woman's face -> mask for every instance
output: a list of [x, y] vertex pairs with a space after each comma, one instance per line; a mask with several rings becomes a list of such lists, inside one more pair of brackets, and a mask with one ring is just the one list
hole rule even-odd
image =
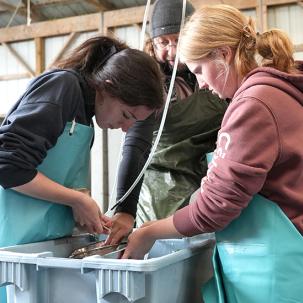
[[123, 132], [126, 132], [136, 121], [140, 120], [144, 120], [154, 112], [154, 111], [142, 105], [138, 106], [130, 106], [126, 105], [118, 98], [110, 95], [104, 91], [96, 91], [95, 106], [95, 116], [97, 124], [100, 128], [105, 129], [117, 129], [121, 128]]
[[[177, 34], [172, 34], [164, 35], [157, 37], [153, 39], [154, 52], [157, 59], [160, 63], [168, 62], [171, 67], [175, 66], [174, 65], [176, 55], [176, 51], [179, 37], [179, 33], [175, 33]], [[185, 67], [183, 63], [179, 63], [178, 66], [178, 70], [183, 70], [181, 69]]]
[[208, 88], [213, 94], [217, 94], [221, 99], [232, 98], [238, 87], [238, 83], [235, 74], [233, 66], [231, 65], [226, 68], [222, 63], [218, 63], [215, 59], [207, 57], [202, 59], [198, 61], [184, 61], [184, 62], [192, 73], [196, 76], [200, 89], [204, 88]]

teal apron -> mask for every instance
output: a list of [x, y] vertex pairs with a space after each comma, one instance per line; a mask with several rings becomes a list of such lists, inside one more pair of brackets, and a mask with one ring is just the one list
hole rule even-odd
[[259, 195], [255, 195], [247, 208], [243, 210], [239, 218], [230, 223], [224, 230], [216, 233], [216, 239], [217, 243], [213, 258], [214, 276], [202, 290], [204, 303], [287, 303], [303, 302], [303, 237], [277, 204]]
[[[0, 188], [0, 247], [48, 240], [71, 235], [74, 227], [74, 221], [72, 211], [70, 207], [33, 198], [19, 193], [13, 190]], [[37, 169], [42, 173], [52, 180], [69, 188], [89, 188], [89, 172], [90, 150], [91, 142], [93, 134], [93, 128], [83, 125], [77, 124], [72, 132], [72, 123], [68, 122], [62, 134], [53, 148], [49, 150], [46, 157], [43, 162]], [[7, 302], [6, 301], [3, 293], [0, 302], [3, 303]]]

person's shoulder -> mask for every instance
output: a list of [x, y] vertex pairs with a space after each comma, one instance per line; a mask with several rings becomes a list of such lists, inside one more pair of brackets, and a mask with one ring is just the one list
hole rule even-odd
[[44, 91], [48, 91], [53, 90], [56, 95], [65, 94], [77, 93], [78, 94], [81, 90], [81, 76], [76, 73], [75, 71], [69, 70], [55, 69], [57, 70], [51, 70], [44, 73], [37, 78], [32, 84], [32, 88], [37, 87]]
[[82, 93], [80, 82], [76, 74], [67, 70], [52, 70], [43, 73], [32, 81], [29, 86], [23, 98], [23, 102], [30, 103], [39, 102], [43, 102], [55, 104], [61, 104], [64, 100], [65, 104], [69, 99], [74, 99], [78, 96], [83, 94]]
[[43, 81], [49, 81], [59, 83], [61, 84], [76, 85], [78, 86], [80, 81], [80, 75], [79, 75], [74, 71], [70, 70], [56, 69], [55, 70], [51, 70], [42, 74], [39, 78]]

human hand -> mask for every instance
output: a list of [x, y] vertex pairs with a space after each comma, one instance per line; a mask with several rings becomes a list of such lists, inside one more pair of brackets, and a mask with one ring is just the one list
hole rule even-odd
[[111, 225], [106, 224], [107, 227], [110, 227], [110, 232], [105, 242], [105, 245], [109, 245], [116, 244], [120, 243], [124, 237], [128, 235], [132, 230], [134, 225], [134, 217], [131, 215], [127, 213], [119, 212], [121, 213], [116, 213], [111, 219]]
[[75, 200], [72, 206], [73, 214], [75, 221], [79, 223], [83, 227], [90, 233], [95, 233], [99, 234], [104, 233], [103, 225], [110, 225], [110, 219], [103, 215], [100, 209], [95, 200], [94, 200], [89, 196], [83, 193], [79, 192], [79, 199]]
[[147, 227], [142, 227], [136, 230], [131, 234], [129, 235], [128, 239], [128, 243], [126, 248], [122, 256], [122, 259], [143, 259], [146, 253], [149, 252], [153, 245], [156, 240], [156, 239], [149, 231], [149, 226]]

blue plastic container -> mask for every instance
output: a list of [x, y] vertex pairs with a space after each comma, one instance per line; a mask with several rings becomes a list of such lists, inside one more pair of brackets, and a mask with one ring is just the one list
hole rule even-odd
[[8, 298], [8, 303], [64, 303], [68, 302], [79, 303], [124, 303], [128, 302], [145, 303], [189, 303], [202, 302], [200, 291], [201, 286], [212, 276], [211, 258], [214, 241], [212, 237], [204, 236], [174, 240], [162, 240], [156, 242], [145, 260], [125, 260], [106, 258], [94, 256], [78, 260], [65, 258], [74, 250], [91, 242], [90, 236], [83, 236], [9, 247], [0, 249], [0, 284], [9, 283]]

